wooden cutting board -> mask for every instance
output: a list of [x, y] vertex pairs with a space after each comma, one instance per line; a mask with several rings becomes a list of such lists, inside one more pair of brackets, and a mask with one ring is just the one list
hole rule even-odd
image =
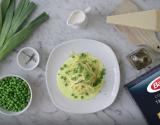
[[[146, 45], [150, 47], [155, 50], [155, 51], [160, 52], [160, 42], [157, 38], [155, 32], [141, 29], [128, 27], [122, 26], [118, 26], [117, 24], [116, 29], [121, 32], [125, 35], [126, 35], [129, 40], [130, 41], [136, 43], [138, 45]], [[131, 0], [123, 0], [122, 2], [116, 9], [112, 14], [112, 15], [116, 15], [124, 13], [134, 12], [142, 10], [143, 9], [141, 9]]]

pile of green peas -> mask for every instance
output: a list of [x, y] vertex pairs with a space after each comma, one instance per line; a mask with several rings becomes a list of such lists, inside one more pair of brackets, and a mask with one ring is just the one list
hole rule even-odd
[[9, 76], [7, 77], [6, 77], [0, 80], [0, 107], [3, 109], [8, 110], [6, 111], [17, 112], [22, 111], [28, 104], [30, 100], [31, 96], [31, 94], [28, 84], [22, 79], [18, 77], [14, 76]]

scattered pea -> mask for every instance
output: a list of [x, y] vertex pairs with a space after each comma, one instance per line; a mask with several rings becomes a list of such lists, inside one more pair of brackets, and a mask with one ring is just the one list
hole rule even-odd
[[88, 96], [90, 94], [86, 93], [84, 93]]
[[67, 82], [65, 85], [66, 86], [68, 86]]
[[61, 76], [61, 80], [62, 79], [65, 77]]
[[94, 63], [95, 63], [98, 61], [96, 60], [91, 61]]
[[93, 66], [92, 71], [95, 71], [95, 68]]
[[71, 96], [74, 96], [74, 93], [72, 93]]
[[68, 78], [65, 77], [62, 79], [66, 80]]
[[64, 67], [67, 67], [66, 63], [65, 65], [64, 63]]
[[85, 53], [81, 53], [80, 56], [81, 57], [86, 57], [86, 54]]

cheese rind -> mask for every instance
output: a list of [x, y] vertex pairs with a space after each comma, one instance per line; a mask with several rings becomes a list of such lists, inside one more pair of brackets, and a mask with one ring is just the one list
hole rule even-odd
[[157, 23], [159, 31], [160, 31], [160, 11], [159, 9], [158, 14]]
[[118, 25], [128, 26], [133, 27], [145, 29], [150, 30], [156, 31], [160, 31], [160, 10], [147, 10], [149, 11], [145, 11], [130, 13], [118, 15], [108, 16], [107, 19], [107, 23]]

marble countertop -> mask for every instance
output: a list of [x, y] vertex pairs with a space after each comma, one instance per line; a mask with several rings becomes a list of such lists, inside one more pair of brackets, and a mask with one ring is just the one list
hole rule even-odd
[[[128, 62], [125, 56], [136, 48], [133, 44], [128, 42], [128, 41], [123, 35], [118, 32], [110, 25], [106, 25], [105, 21], [105, 17], [111, 13], [122, 0], [55, 0], [34, 0], [39, 6], [34, 15], [38, 14], [43, 11], [48, 12], [50, 16], [50, 20], [41, 26], [26, 43], [21, 46], [13, 51], [4, 61], [0, 62], [0, 76], [7, 74], [18, 74], [23, 76], [29, 81], [31, 86], [33, 90], [33, 101], [30, 107], [24, 114], [17, 116], [10, 117], [6, 116], [0, 114], [0, 125], [10, 125], [8, 124], [17, 125], [41, 125], [45, 124], [50, 125], [99, 125], [147, 125], [147, 124], [141, 112], [126, 90], [124, 89], [124, 85], [138, 76], [147, 70], [148, 68], [144, 70], [140, 71], [136, 71]], [[53, 47], [65, 41], [78, 38], [88, 38], [97, 40], [107, 44], [111, 46], [115, 52], [118, 58], [120, 64], [121, 74], [121, 85], [119, 93], [117, 98], [113, 105], [108, 108], [96, 113], [90, 114], [86, 114], [80, 115], [67, 113], [60, 110], [55, 107], [52, 103], [47, 92], [45, 81], [45, 67], [49, 54]], [[31, 71], [24, 71], [20, 69], [16, 63], [16, 56], [19, 49], [26, 46], [30, 46], [35, 48], [39, 51], [41, 58], [40, 64], [35, 70]], [[70, 12], [75, 9], [84, 9], [89, 6], [93, 7], [88, 16], [89, 18], [89, 22], [86, 29], [73, 29], [67, 26], [66, 23], [67, 18]], [[144, 10], [155, 8], [160, 8], [160, 0], [135, 0], [135, 2], [141, 6]], [[157, 58], [151, 66], [152, 67], [159, 63], [159, 58]], [[160, 36], [158, 33], [157, 36]]]

